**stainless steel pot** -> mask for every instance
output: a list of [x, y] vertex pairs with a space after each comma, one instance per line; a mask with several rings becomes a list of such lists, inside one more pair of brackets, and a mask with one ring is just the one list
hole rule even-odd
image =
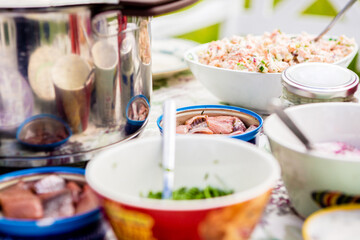
[[[125, 6], [108, 4], [75, 6], [20, 8], [0, 8], [0, 166], [17, 167], [30, 167], [50, 165], [59, 165], [89, 160], [94, 152], [132, 138], [139, 134], [147, 123], [152, 89], [151, 62], [151, 15], [174, 9], [171, 4], [179, 8], [196, 1], [186, 0], [180, 5], [174, 2], [159, 11], [154, 11], [158, 6], [154, 3], [140, 7], [125, 0]], [[32, 116], [45, 113], [61, 117], [72, 129], [72, 136], [65, 144], [46, 151], [41, 151], [21, 145], [16, 138], [17, 131], [21, 130], [22, 123]], [[42, 130], [28, 130], [29, 141], [37, 140], [46, 141], [47, 132], [45, 124]]]

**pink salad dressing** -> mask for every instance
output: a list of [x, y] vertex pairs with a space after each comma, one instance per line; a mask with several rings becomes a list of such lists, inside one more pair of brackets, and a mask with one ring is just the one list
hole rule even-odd
[[326, 154], [330, 154], [332, 155], [334, 154], [338, 156], [349, 156], [360, 157], [360, 149], [357, 148], [349, 144], [342, 142], [325, 142], [323, 143], [316, 143], [315, 146], [316, 151]]
[[333, 63], [339, 61], [352, 52], [355, 48], [355, 40], [342, 35], [336, 38], [323, 38], [316, 42], [312, 41], [315, 37], [304, 32], [298, 35], [293, 35], [285, 34], [279, 30], [275, 30], [271, 33], [266, 32], [261, 36], [254, 36], [250, 35], [244, 36], [234, 36], [231, 38], [225, 38], [221, 40], [211, 42], [205, 50], [198, 53], [200, 63], [221, 68], [250, 72], [275, 73], [281, 72], [291, 65], [304, 62], [318, 62]]

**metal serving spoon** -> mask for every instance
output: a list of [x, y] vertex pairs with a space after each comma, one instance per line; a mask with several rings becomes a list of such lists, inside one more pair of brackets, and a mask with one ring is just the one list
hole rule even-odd
[[331, 29], [334, 25], [344, 14], [357, 0], [350, 0], [344, 7], [333, 19], [327, 27], [314, 39], [315, 43], [317, 41]]
[[298, 127], [296, 125], [289, 116], [283, 109], [281, 102], [279, 99], [272, 99], [270, 107], [272, 112], [276, 113], [277, 115], [282, 121], [304, 145], [308, 151], [313, 150], [314, 146]]
[[166, 100], [163, 106], [163, 118], [162, 122], [163, 126], [162, 145], [162, 154], [163, 160], [162, 158], [163, 176], [163, 186], [162, 199], [169, 199], [172, 197], [172, 193], [174, 180], [175, 153], [175, 146], [176, 124], [176, 111], [175, 102], [172, 100]]

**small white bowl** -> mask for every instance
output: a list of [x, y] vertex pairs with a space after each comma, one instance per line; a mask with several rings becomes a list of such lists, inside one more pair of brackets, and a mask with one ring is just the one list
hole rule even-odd
[[345, 239], [352, 240], [359, 239], [360, 233], [360, 204], [351, 204], [337, 207], [333, 207], [317, 211], [308, 218], [306, 220], [303, 225], [302, 232], [304, 240], [334, 240]]
[[[347, 156], [317, 152], [315, 151], [307, 152], [304, 146], [290, 131], [277, 116], [273, 114], [266, 119], [264, 123], [264, 132], [268, 136], [272, 152], [279, 162], [282, 170], [282, 177], [289, 194], [290, 200], [299, 214], [305, 217], [320, 209], [319, 202], [314, 199], [315, 195], [322, 192], [336, 192], [347, 195], [360, 195], [360, 157], [354, 156]], [[360, 144], [360, 105], [357, 103], [342, 103], [316, 103], [301, 105], [289, 108], [285, 110], [293, 120], [310, 140], [314, 143], [329, 142], [344, 142], [359, 148]]]
[[[206, 49], [209, 43], [200, 45], [189, 50], [185, 53], [184, 57], [195, 77], [212, 93], [221, 100], [233, 105], [239, 106], [254, 110], [260, 113], [268, 113], [267, 108], [270, 100], [281, 96], [282, 92], [281, 73], [270, 73], [246, 72], [235, 70], [216, 67], [200, 63], [198, 57], [198, 53]], [[358, 47], [356, 44], [354, 51], [350, 54], [334, 64], [344, 67], [347, 67], [355, 56], [358, 51]]]

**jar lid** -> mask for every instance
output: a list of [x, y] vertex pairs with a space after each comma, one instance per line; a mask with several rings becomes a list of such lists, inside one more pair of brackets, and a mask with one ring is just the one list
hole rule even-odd
[[314, 62], [310, 63], [303, 63], [291, 66], [282, 72], [282, 85], [290, 92], [303, 97], [322, 99], [328, 99], [341, 97], [343, 98], [351, 96], [356, 92], [359, 82], [359, 78], [356, 73], [346, 68], [334, 64], [324, 63], [317, 63]]

